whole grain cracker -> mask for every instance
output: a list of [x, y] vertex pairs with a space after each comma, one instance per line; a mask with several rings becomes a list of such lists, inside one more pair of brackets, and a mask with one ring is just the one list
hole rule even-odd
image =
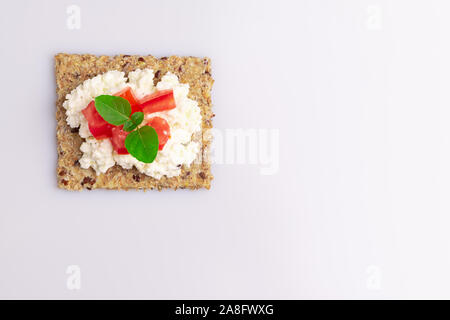
[[[60, 54], [55, 55], [55, 66], [57, 101], [56, 105], [57, 135], [57, 149], [58, 153], [57, 170], [57, 183], [60, 188], [71, 190], [95, 189], [99, 188], [110, 189], [156, 189], [160, 190], [166, 188], [176, 189], [180, 188], [195, 189], [204, 188], [209, 189], [213, 177], [210, 170], [209, 151], [211, 140], [209, 131], [212, 127], [211, 97], [210, 93], [214, 81], [211, 75], [210, 58], [186, 57], [172, 56], [168, 57], [156, 58], [150, 55], [146, 56], [133, 55], [99, 56], [87, 54]], [[201, 110], [202, 120], [202, 132], [192, 138], [200, 142], [202, 147], [197, 159], [188, 168], [181, 166], [181, 175], [169, 178], [164, 176], [159, 180], [141, 173], [136, 168], [130, 169], [125, 169], [117, 165], [113, 166], [104, 174], [97, 175], [92, 168], [82, 169], [78, 163], [82, 155], [80, 146], [84, 139], [79, 136], [78, 129], [73, 129], [67, 124], [65, 110], [62, 106], [67, 94], [84, 81], [97, 75], [112, 70], [124, 71], [127, 76], [132, 70], [150, 68], [155, 71], [155, 84], [169, 71], [178, 76], [181, 83], [188, 83], [190, 88], [188, 97], [197, 101]]]

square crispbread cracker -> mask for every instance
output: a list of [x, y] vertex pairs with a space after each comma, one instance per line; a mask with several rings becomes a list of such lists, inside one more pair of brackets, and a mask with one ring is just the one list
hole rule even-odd
[[[57, 132], [57, 149], [58, 153], [57, 170], [57, 181], [60, 188], [71, 190], [94, 189], [98, 188], [111, 189], [160, 189], [169, 188], [176, 189], [181, 188], [195, 189], [204, 188], [209, 189], [212, 177], [210, 170], [209, 149], [211, 138], [209, 131], [212, 127], [211, 97], [210, 92], [214, 81], [211, 76], [210, 58], [184, 57], [175, 56], [158, 58], [151, 56], [126, 55], [106, 56], [67, 54], [61, 54], [55, 55], [55, 67], [57, 98], [56, 108]], [[62, 105], [65, 100], [66, 95], [84, 81], [97, 75], [112, 70], [124, 71], [126, 75], [137, 68], [141, 69], [150, 68], [155, 71], [155, 84], [169, 71], [178, 76], [181, 82], [190, 84], [189, 98], [197, 101], [202, 113], [202, 132], [193, 137], [194, 140], [201, 142], [202, 147], [196, 160], [187, 168], [181, 166], [181, 175], [170, 178], [164, 176], [158, 180], [141, 173], [136, 168], [124, 169], [117, 165], [113, 166], [104, 174], [97, 175], [92, 168], [86, 169], [81, 168], [78, 161], [82, 155], [80, 146], [84, 139], [79, 136], [77, 129], [72, 129], [66, 122], [65, 110]]]

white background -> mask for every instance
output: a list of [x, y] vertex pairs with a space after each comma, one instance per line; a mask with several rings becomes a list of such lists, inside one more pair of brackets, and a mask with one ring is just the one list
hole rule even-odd
[[[0, 294], [0, 298], [193, 298], [450, 298], [450, 1], [440, 0], [220, 1], [21, 1], [2, 3], [0, 12], [1, 122]], [[55, 94], [53, 55], [59, 53], [188, 55], [212, 57], [214, 83], [214, 126], [221, 129], [251, 128], [280, 129], [279, 170], [275, 175], [261, 175], [258, 165], [215, 165], [212, 170], [215, 177], [210, 191], [118, 192], [111, 191], [69, 192], [56, 189]], [[81, 290], [69, 290], [66, 285], [68, 265], [81, 267]], [[67, 29], [67, 6], [75, 4], [81, 9], [81, 29]]]

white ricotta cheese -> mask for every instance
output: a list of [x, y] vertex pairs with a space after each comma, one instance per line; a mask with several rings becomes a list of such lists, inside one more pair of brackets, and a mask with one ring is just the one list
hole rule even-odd
[[89, 137], [81, 146], [80, 149], [83, 153], [82, 157], [79, 161], [82, 168], [86, 169], [91, 167], [98, 173], [96, 174], [105, 173], [110, 167], [114, 166], [115, 162], [113, 158], [113, 148], [111, 143], [109, 139], [97, 140], [93, 137]]
[[128, 76], [129, 81], [128, 84], [132, 89], [134, 94], [135, 94], [136, 98], [140, 99], [147, 95], [151, 93], [155, 90], [153, 85], [154, 73], [152, 69], [146, 69], [142, 70], [138, 69], [129, 73]]
[[66, 96], [66, 100], [63, 104], [63, 106], [66, 110], [67, 122], [69, 126], [73, 128], [80, 127], [79, 133], [82, 138], [86, 138], [91, 136], [87, 122], [81, 111], [96, 97], [103, 94], [113, 94], [121, 90], [127, 86], [124, 72], [116, 71], [109, 71], [109, 72], [102, 74], [90, 79], [86, 80]]
[[[181, 165], [189, 166], [195, 159], [200, 149], [200, 144], [191, 140], [193, 135], [201, 130], [201, 112], [196, 101], [188, 98], [189, 85], [180, 83], [177, 76], [168, 72], [154, 88], [153, 84], [154, 72], [150, 69], [138, 70], [129, 73], [128, 82], [123, 72], [111, 71], [91, 79], [87, 80], [68, 95], [64, 105], [67, 110], [67, 122], [72, 127], [80, 126], [79, 134], [83, 138], [87, 138], [80, 148], [83, 153], [80, 163], [82, 168], [92, 167], [99, 174], [104, 173], [111, 167], [117, 164], [126, 169], [130, 169], [134, 166], [143, 174], [159, 179], [163, 176], [171, 177], [179, 175], [181, 171]], [[150, 117], [158, 116], [166, 119], [170, 127], [171, 135], [163, 150], [159, 151], [153, 163], [147, 164], [139, 161], [130, 155], [118, 155], [113, 149], [109, 139], [97, 140], [90, 135], [86, 120], [81, 112], [95, 97], [101, 94], [112, 94], [130, 85], [138, 99], [157, 90], [173, 89], [176, 104], [176, 108], [168, 111], [153, 113], [146, 116], [145, 123]]]

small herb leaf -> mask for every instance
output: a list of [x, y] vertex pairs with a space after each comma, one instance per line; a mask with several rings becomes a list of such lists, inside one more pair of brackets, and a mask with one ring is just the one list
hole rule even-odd
[[129, 132], [133, 130], [140, 124], [141, 124], [144, 118], [144, 114], [141, 112], [136, 112], [132, 114], [129, 120], [128, 120], [124, 123], [123, 130]]
[[154, 128], [148, 126], [144, 126], [128, 134], [125, 140], [125, 146], [128, 152], [134, 157], [138, 160], [145, 163], [149, 163], [153, 162], [156, 157], [158, 150], [159, 143], [157, 134]]
[[131, 115], [131, 120], [137, 125], [141, 124], [144, 118], [144, 113], [142, 112], [136, 112]]
[[129, 118], [131, 111], [131, 107], [129, 102], [125, 99], [117, 96], [105, 95], [101, 95], [95, 98], [95, 105], [96, 109], [102, 118], [107, 122], [113, 125], [119, 126], [125, 123]]
[[123, 130], [129, 132], [135, 129], [138, 126], [130, 119], [128, 120], [124, 123]]

